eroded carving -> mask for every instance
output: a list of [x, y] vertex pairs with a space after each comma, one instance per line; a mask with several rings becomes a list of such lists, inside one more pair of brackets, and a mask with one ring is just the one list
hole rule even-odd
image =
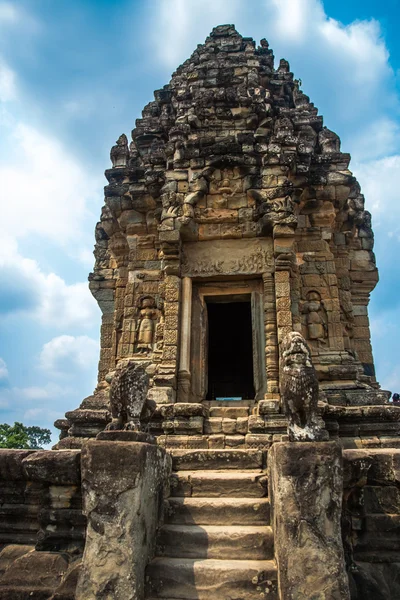
[[107, 427], [108, 430], [119, 430], [124, 429], [140, 431], [140, 419], [146, 400], [149, 383], [149, 378], [143, 365], [134, 363], [133, 361], [124, 362], [119, 363], [112, 380], [110, 387], [110, 402], [112, 417], [112, 421]]
[[160, 314], [160, 310], [157, 308], [155, 299], [151, 296], [145, 296], [140, 299], [138, 309], [138, 313], [136, 335], [136, 352], [143, 354], [148, 354], [153, 350], [156, 339], [156, 324]]
[[283, 339], [281, 351], [281, 392], [283, 407], [288, 420], [288, 433], [290, 441], [319, 441], [328, 439], [328, 435], [322, 426], [322, 422], [317, 414], [318, 396], [318, 380], [312, 363], [310, 350], [303, 336], [298, 332], [291, 332]]
[[110, 155], [113, 167], [116, 168], [126, 167], [129, 159], [129, 152], [127, 136], [123, 133], [118, 139], [115, 145], [111, 148]]
[[[187, 246], [184, 251], [182, 263], [182, 275], [199, 276], [203, 276], [223, 274], [241, 274], [262, 273], [271, 269], [273, 260], [271, 251], [266, 245], [251, 245], [250, 241], [245, 244], [238, 243], [237, 248], [233, 248], [231, 252], [231, 245], [225, 249], [223, 244], [220, 245], [216, 244], [214, 250], [211, 244], [207, 247], [205, 252], [201, 252], [192, 251], [192, 247]], [[203, 244], [206, 246], [207, 242]]]
[[309, 340], [316, 341], [321, 345], [326, 345], [328, 334], [328, 325], [327, 314], [320, 294], [316, 291], [309, 291], [307, 294], [307, 300], [304, 304], [302, 310], [306, 316], [307, 332], [307, 336]]

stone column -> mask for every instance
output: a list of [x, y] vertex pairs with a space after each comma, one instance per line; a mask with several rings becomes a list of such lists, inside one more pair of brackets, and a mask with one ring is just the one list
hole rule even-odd
[[149, 399], [155, 400], [159, 404], [170, 404], [176, 401], [177, 380], [179, 359], [179, 341], [178, 336], [180, 320], [181, 289], [180, 266], [180, 235], [177, 229], [159, 231], [159, 238], [161, 246], [162, 263], [165, 291], [164, 314], [164, 332], [163, 349], [160, 363], [157, 368], [157, 372], [154, 378], [154, 387], [149, 390]]
[[279, 345], [287, 334], [293, 330], [293, 324], [291, 310], [291, 272], [294, 259], [294, 232], [293, 228], [282, 225], [275, 225], [273, 234], [274, 240], [275, 280], [276, 308], [278, 340]]
[[290, 442], [273, 444], [268, 454], [269, 490], [272, 505], [275, 546], [275, 554], [278, 570], [279, 600], [350, 600], [341, 534], [341, 516], [343, 484], [342, 450], [336, 442]]
[[182, 279], [181, 294], [181, 304], [180, 359], [178, 377], [178, 402], [188, 402], [189, 400], [191, 375], [190, 372], [191, 323], [192, 301], [192, 281], [190, 277], [185, 277]]
[[170, 459], [163, 449], [153, 444], [136, 442], [108, 441], [91, 440], [83, 447], [81, 461], [84, 510], [88, 520], [86, 542], [81, 571], [77, 585], [76, 600], [104, 600], [111, 597], [115, 600], [144, 600], [144, 577], [146, 565], [153, 556], [156, 531], [159, 520], [159, 508], [162, 504], [163, 485], [169, 480], [170, 466]]
[[375, 375], [373, 360], [372, 349], [370, 338], [370, 331], [368, 315], [368, 308], [370, 287], [362, 283], [358, 283], [358, 287], [356, 291], [352, 291], [353, 310], [354, 320], [353, 335], [352, 342], [353, 348], [357, 351], [357, 355], [363, 366], [365, 374], [374, 377]]
[[265, 352], [267, 380], [267, 390], [268, 394], [276, 394], [279, 390], [279, 354], [277, 332], [276, 309], [275, 286], [274, 277], [272, 273], [263, 273], [264, 295], [264, 312], [265, 334]]

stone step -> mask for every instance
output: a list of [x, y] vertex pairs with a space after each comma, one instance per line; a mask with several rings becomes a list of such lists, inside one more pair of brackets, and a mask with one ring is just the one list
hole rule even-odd
[[162, 527], [159, 533], [157, 541], [157, 555], [175, 558], [201, 558], [216, 559], [222, 557], [234, 557], [238, 560], [261, 560], [274, 559], [274, 546], [272, 528], [268, 526], [223, 526], [210, 525], [206, 526], [190, 525], [173, 525], [169, 524]]
[[250, 450], [240, 450], [223, 449], [219, 450], [171, 450], [173, 465], [173, 470], [177, 471], [182, 470], [213, 469], [211, 470], [228, 469], [251, 469], [264, 468], [266, 465], [266, 451], [249, 449]]
[[244, 435], [248, 432], [248, 417], [229, 418], [212, 416], [212, 417], [204, 419], [204, 433], [208, 435], [219, 435], [217, 434], [233, 435], [237, 434]]
[[220, 525], [270, 525], [270, 503], [268, 498], [261, 498], [256, 500], [253, 498], [228, 498], [170, 497], [165, 503], [165, 508], [164, 513], [166, 522], [171, 524]]
[[171, 496], [176, 497], [194, 497], [217, 498], [224, 497], [247, 498], [257, 498], [266, 497], [268, 493], [268, 482], [265, 471], [257, 470], [248, 470], [242, 471], [236, 470], [225, 471], [221, 470], [215, 471], [202, 471], [179, 471], [171, 475]]
[[252, 433], [277, 434], [286, 434], [287, 430], [287, 420], [285, 415], [274, 415], [270, 417], [266, 416], [254, 415], [250, 415], [248, 421], [248, 431]]
[[219, 406], [217, 407], [210, 407], [209, 411], [210, 417], [230, 418], [236, 419], [240, 417], [248, 417], [250, 413], [250, 408], [245, 406], [235, 407], [230, 406], [228, 407]]
[[278, 600], [276, 566], [274, 561], [238, 560], [232, 560], [168, 558], [156, 558], [148, 565], [146, 573], [146, 590], [148, 600], [162, 599], [187, 600], [255, 600], [266, 597], [270, 600]]

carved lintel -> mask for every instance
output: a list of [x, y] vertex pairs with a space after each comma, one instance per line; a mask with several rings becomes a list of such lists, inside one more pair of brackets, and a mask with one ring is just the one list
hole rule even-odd
[[272, 245], [270, 240], [257, 239], [253, 240], [221, 240], [202, 242], [202, 244], [188, 243], [183, 245], [182, 275], [191, 277], [202, 276], [255, 274], [259, 274], [272, 269]]

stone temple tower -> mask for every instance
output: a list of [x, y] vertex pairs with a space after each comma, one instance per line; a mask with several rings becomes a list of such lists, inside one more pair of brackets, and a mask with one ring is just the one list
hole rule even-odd
[[[193, 405], [186, 417], [201, 416], [218, 398], [246, 400], [253, 420], [246, 431], [261, 434], [280, 434], [286, 427], [281, 408], [279, 367], [281, 342], [290, 330], [300, 332], [308, 342], [318, 377], [324, 418], [331, 437], [360, 437], [383, 434], [385, 439], [398, 431], [386, 392], [381, 392], [375, 378], [368, 317], [369, 295], [378, 280], [371, 223], [358, 182], [349, 169], [350, 154], [341, 152], [339, 137], [324, 126], [323, 120], [291, 72], [287, 60], [281, 60], [277, 69], [266, 39], [258, 47], [251, 38], [244, 38], [230, 25], [216, 27], [207, 39], [173, 75], [170, 83], [154, 93], [156, 98], [145, 107], [129, 141], [123, 133], [111, 151], [112, 168], [106, 171], [105, 203], [96, 229], [95, 264], [89, 286], [102, 311], [101, 344], [98, 384], [95, 393], [57, 424], [64, 432], [60, 447], [80, 447], [81, 438], [94, 437], [109, 421], [108, 386], [116, 366], [127, 358], [146, 367], [151, 382], [147, 398], [158, 406], [175, 404], [181, 418], [189, 402], [201, 407], [197, 415]], [[167, 428], [153, 422], [147, 426], [154, 434], [180, 434], [180, 426]], [[190, 432], [205, 436], [204, 424], [197, 420]]]
[[277, 65], [265, 39], [259, 44], [238, 34], [233, 25], [217, 26], [144, 109], [129, 141], [123, 133], [111, 150], [112, 167], [106, 171], [105, 203], [96, 230], [95, 263], [89, 286], [102, 311], [101, 342], [98, 384], [93, 394], [55, 423], [62, 433], [54, 450], [0, 450], [0, 600], [319, 600], [392, 600], [400, 598], [400, 407], [388, 403], [390, 393], [381, 390], [375, 378], [368, 317], [369, 295], [377, 281], [370, 216], [337, 135], [327, 128], [284, 59]]

